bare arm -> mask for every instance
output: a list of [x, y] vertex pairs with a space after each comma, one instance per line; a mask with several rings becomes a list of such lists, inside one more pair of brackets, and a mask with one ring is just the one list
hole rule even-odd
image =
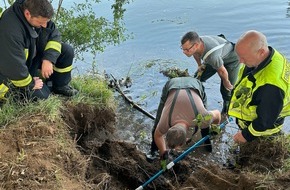
[[213, 118], [212, 123], [217, 124], [219, 124], [221, 120], [221, 114], [219, 110], [213, 110], [209, 112], [213, 113], [212, 114], [213, 116], [212, 120]]
[[201, 58], [198, 56], [194, 54], [193, 56], [195, 60], [199, 67], [200, 66], [202, 65], [201, 62]]
[[155, 131], [154, 136], [154, 140], [159, 150], [159, 154], [161, 155], [165, 152], [166, 148], [165, 140], [164, 139], [163, 135], [158, 129], [158, 127]]
[[201, 63], [201, 58], [199, 56], [195, 55], [193, 55], [194, 59], [195, 59], [198, 66], [197, 72], [198, 71], [196, 78], [197, 76], [197, 79], [200, 79], [201, 76], [206, 67], [205, 65]]
[[217, 71], [223, 83], [224, 87], [228, 90], [232, 90], [233, 88], [233, 86], [230, 82], [228, 78], [228, 73], [225, 67], [224, 66], [223, 64]]
[[234, 142], [239, 143], [246, 143], [247, 141], [243, 136], [241, 131], [238, 131], [233, 137]]

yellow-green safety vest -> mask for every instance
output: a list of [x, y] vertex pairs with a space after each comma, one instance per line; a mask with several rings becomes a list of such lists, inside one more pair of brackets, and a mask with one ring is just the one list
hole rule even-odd
[[241, 78], [245, 68], [245, 64], [241, 67], [238, 75], [238, 79], [235, 88], [232, 93], [232, 97], [230, 102], [228, 114], [239, 119], [238, 125], [243, 129], [247, 127], [251, 134], [255, 136], [260, 136], [271, 135], [280, 131], [283, 125], [276, 126], [272, 129], [268, 129], [265, 131], [256, 131], [251, 124], [248, 126], [242, 121], [249, 121], [251, 122], [258, 117], [256, 111], [257, 105], [249, 105], [252, 100], [254, 92], [260, 87], [266, 84], [270, 84], [276, 86], [284, 91], [285, 96], [283, 102], [283, 107], [281, 112], [278, 118], [288, 116], [290, 115], [290, 65], [286, 58], [277, 51], [275, 49], [271, 62], [264, 68], [259, 71], [253, 75], [256, 80], [254, 85], [252, 81], [248, 80], [248, 77]]

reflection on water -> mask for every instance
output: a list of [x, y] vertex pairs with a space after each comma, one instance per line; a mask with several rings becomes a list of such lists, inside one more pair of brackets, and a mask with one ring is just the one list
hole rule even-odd
[[[258, 0], [254, 1], [250, 0], [237, 1], [227, 0], [219, 1], [213, 0], [192, 2], [188, 1], [158, 0], [147, 0], [145, 1], [137, 0], [127, 5], [124, 21], [129, 32], [133, 34], [134, 38], [130, 39], [116, 47], [109, 47], [105, 52], [97, 55], [99, 71], [106, 70], [107, 73], [111, 73], [118, 78], [129, 76], [133, 81], [133, 85], [129, 89], [125, 89], [127, 95], [149, 112], [155, 116], [161, 93], [162, 88], [167, 79], [160, 73], [160, 69], [163, 69], [175, 66], [181, 69], [188, 68], [191, 75], [193, 74], [197, 67], [193, 59], [185, 57], [180, 49], [180, 39], [182, 35], [191, 30], [195, 30], [201, 35], [216, 35], [222, 33], [230, 40], [235, 42], [244, 31], [251, 29], [256, 29], [266, 34], [270, 45], [278, 50], [290, 60], [290, 18], [289, 20], [290, 5], [290, 1], [278, 0], [273, 1], [263, 0]], [[118, 127], [122, 128], [120, 134], [124, 139], [133, 140], [138, 144], [149, 143], [149, 139], [144, 138], [144, 133], [151, 138], [151, 129], [153, 122], [149, 118], [138, 111], [133, 109], [123, 101], [120, 105], [119, 119]], [[209, 109], [221, 109], [221, 103], [222, 99], [219, 92], [219, 77], [216, 75], [204, 83], [208, 97]], [[109, 12], [105, 12], [103, 8], [107, 6], [108, 1], [104, 1], [96, 9], [96, 14], [112, 14]], [[78, 63], [78, 69], [84, 72], [90, 69], [91, 64]], [[290, 132], [290, 124], [289, 119], [287, 117], [283, 131]], [[226, 131], [228, 137], [236, 129], [229, 127]], [[129, 133], [122, 130], [127, 128]], [[223, 135], [222, 140], [227, 139]], [[89, 54], [87, 59], [90, 59]]]

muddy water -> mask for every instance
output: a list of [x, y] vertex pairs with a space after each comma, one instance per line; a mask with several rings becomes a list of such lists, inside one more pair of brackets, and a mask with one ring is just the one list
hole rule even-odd
[[[244, 31], [251, 29], [259, 30], [266, 34], [268, 38], [269, 44], [290, 58], [290, 20], [289, 16], [290, 4], [288, 0], [278, 0], [274, 1], [262, 0], [253, 1], [249, 0], [239, 1], [233, 1], [229, 0], [219, 1], [210, 0], [206, 1], [188, 1], [158, 0], [160, 1], [148, 0], [144, 1], [136, 0], [127, 5], [124, 21], [129, 33], [132, 33], [133, 38], [115, 47], [108, 47], [105, 52], [97, 56], [99, 70], [111, 73], [117, 78], [130, 76], [133, 81], [132, 87], [123, 89], [126, 94], [147, 111], [155, 116], [162, 88], [167, 79], [160, 72], [161, 69], [176, 67], [183, 69], [188, 68], [191, 74], [196, 70], [196, 64], [192, 58], [188, 58], [182, 54], [180, 47], [180, 39], [183, 34], [190, 30], [195, 30], [201, 35], [216, 35], [222, 33], [230, 40], [235, 42]], [[119, 135], [124, 139], [136, 143], [141, 150], [147, 150], [151, 139], [151, 128], [153, 124], [153, 120], [129, 106], [116, 93], [116, 97], [120, 99], [118, 123]], [[209, 80], [205, 84], [210, 109], [221, 109], [221, 97], [219, 91], [219, 77], [216, 75]], [[227, 126], [225, 131], [217, 140], [215, 154], [223, 157], [229, 142], [231, 144], [231, 136], [236, 130], [236, 126], [233, 124]], [[97, 15], [106, 16], [110, 17], [110, 1], [104, 1], [95, 8]], [[77, 64], [79, 73], [90, 69], [91, 65], [79, 62]], [[283, 128], [284, 132], [290, 132], [290, 122], [288, 117]], [[88, 54], [86, 63], [90, 63], [91, 56]]]

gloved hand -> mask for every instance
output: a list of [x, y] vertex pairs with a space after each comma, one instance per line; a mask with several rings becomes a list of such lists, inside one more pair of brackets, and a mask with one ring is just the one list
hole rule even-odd
[[203, 65], [198, 66], [198, 72], [202, 72], [201, 73], [205, 70], [206, 66], [207, 65], [201, 64]]
[[165, 172], [166, 168], [166, 167], [168, 163], [169, 158], [169, 154], [170, 150], [166, 150], [160, 157], [160, 161], [161, 167]]
[[196, 78], [200, 80], [201, 76], [204, 71], [206, 67], [206, 65], [205, 65], [201, 64], [203, 65], [198, 66], [198, 68], [194, 75], [194, 78]]
[[210, 135], [213, 136], [217, 135], [221, 133], [221, 127], [220, 129], [219, 125], [215, 124], [211, 124], [209, 132]]

